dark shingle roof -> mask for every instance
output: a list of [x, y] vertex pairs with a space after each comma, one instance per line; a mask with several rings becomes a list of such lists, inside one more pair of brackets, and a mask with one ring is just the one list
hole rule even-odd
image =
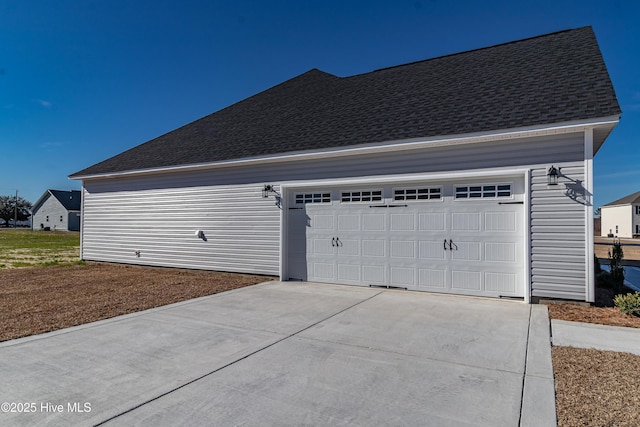
[[36, 212], [44, 202], [48, 199], [49, 195], [55, 197], [63, 206], [66, 210], [71, 211], [81, 211], [81, 191], [77, 190], [57, 190], [47, 189], [44, 193], [32, 207], [32, 212]]
[[71, 190], [67, 191], [59, 190], [48, 190], [64, 207], [66, 209], [70, 211], [81, 211], [81, 192], [77, 190]]
[[379, 142], [479, 132], [613, 116], [621, 112], [606, 68], [591, 27], [585, 27], [384, 69], [363, 74], [342, 78], [314, 69], [274, 87], [76, 173], [72, 177], [174, 166], [198, 164], [292, 152], [342, 147]]
[[631, 205], [632, 204], [640, 204], [640, 191], [627, 196], [609, 203], [603, 206]]

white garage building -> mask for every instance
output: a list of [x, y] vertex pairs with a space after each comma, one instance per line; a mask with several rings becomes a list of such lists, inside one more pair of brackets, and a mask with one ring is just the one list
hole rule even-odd
[[495, 297], [533, 298], [541, 296], [593, 301], [593, 191], [592, 158], [619, 120], [621, 111], [591, 27], [585, 27], [341, 78], [315, 69], [70, 176], [83, 181], [82, 259], [89, 260], [277, 275], [284, 280], [304, 280], [352, 285], [401, 287], [407, 289]]

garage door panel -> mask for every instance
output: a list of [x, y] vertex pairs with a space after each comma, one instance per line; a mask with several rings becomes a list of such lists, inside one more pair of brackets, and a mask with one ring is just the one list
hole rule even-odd
[[433, 213], [423, 213], [419, 214], [419, 231], [441, 231], [441, 232], [445, 230], [445, 212], [435, 212]]
[[362, 255], [365, 257], [375, 257], [382, 258], [387, 256], [386, 245], [387, 247], [387, 241], [382, 239], [367, 239], [362, 241]]
[[411, 214], [390, 214], [390, 231], [415, 231], [415, 216], [412, 212]]
[[415, 242], [411, 240], [409, 241], [396, 241], [392, 240], [390, 253], [391, 258], [415, 259]]
[[319, 231], [324, 230], [334, 230], [335, 228], [334, 219], [334, 215], [327, 215], [315, 214], [311, 216], [311, 222], [310, 226], [315, 230]]
[[480, 217], [481, 217], [480, 213], [474, 212], [451, 212], [451, 231], [455, 232], [458, 231], [480, 231], [481, 220]]
[[[306, 256], [307, 279], [334, 283], [393, 286], [417, 290], [485, 296], [523, 296], [524, 282], [525, 237], [523, 207], [519, 202], [522, 194], [513, 194], [507, 203], [499, 203], [499, 199], [484, 196], [460, 200], [455, 197], [457, 184], [442, 184], [435, 199], [395, 199], [396, 191], [393, 186], [378, 187], [379, 198], [371, 202], [377, 209], [371, 209], [368, 201], [346, 199], [341, 195], [350, 194], [348, 187], [334, 190], [331, 202], [305, 205], [303, 211], [290, 211], [290, 215], [311, 219], [290, 222], [299, 232], [288, 240], [298, 247], [304, 247], [300, 242], [307, 241], [307, 250], [297, 254], [289, 254], [290, 263], [295, 265], [294, 269], [305, 274], [303, 261]], [[523, 188], [521, 182], [511, 188]], [[325, 194], [329, 190], [321, 189], [320, 193]], [[406, 194], [415, 190], [405, 189]]]
[[502, 262], [515, 263], [517, 259], [517, 246], [515, 242], [486, 242], [484, 251], [485, 255], [485, 260], [492, 262]]
[[517, 221], [516, 212], [484, 212], [485, 224], [485, 231], [492, 232], [517, 232]]
[[332, 240], [328, 238], [315, 238], [312, 240], [313, 244], [312, 251], [313, 249], [313, 254], [318, 255], [327, 255], [332, 256], [336, 249], [332, 245]]
[[452, 245], [451, 256], [452, 260], [461, 261], [481, 261], [481, 242], [473, 242], [455, 241]]
[[346, 256], [361, 256], [360, 246], [361, 248], [361, 240], [357, 239], [340, 238], [340, 239], [336, 241], [336, 250], [339, 255]]
[[362, 229], [365, 231], [384, 231], [386, 228], [386, 214], [362, 214]]
[[445, 280], [446, 272], [444, 268], [440, 269], [419, 268], [419, 275], [418, 288], [425, 289], [431, 288], [438, 291], [441, 291], [445, 289]]
[[444, 247], [444, 238], [443, 240], [431, 241], [425, 241], [423, 240], [419, 241], [419, 260], [445, 260], [446, 254]]
[[312, 269], [311, 273], [314, 280], [336, 280], [335, 268], [335, 264], [328, 262], [312, 262]]
[[386, 271], [386, 266], [376, 265], [368, 265], [366, 264], [361, 267], [362, 274], [361, 275], [362, 279], [365, 283], [369, 283], [377, 285], [386, 285], [388, 282]]
[[485, 290], [490, 291], [504, 293], [508, 293], [512, 294], [516, 292], [518, 282], [518, 278], [516, 274], [512, 273], [486, 272], [484, 273], [485, 285]]
[[338, 225], [337, 227], [337, 231], [360, 231], [360, 214], [351, 214], [349, 215], [338, 215], [337, 220]]
[[415, 287], [416, 283], [416, 269], [412, 267], [393, 267], [393, 265], [390, 269], [390, 285], [398, 287]]
[[482, 291], [482, 273], [478, 271], [469, 271], [451, 270], [451, 288], [455, 290], [466, 291]]
[[339, 263], [337, 266], [337, 275], [338, 279], [342, 281], [353, 282], [361, 282], [361, 269], [359, 264], [349, 264]]

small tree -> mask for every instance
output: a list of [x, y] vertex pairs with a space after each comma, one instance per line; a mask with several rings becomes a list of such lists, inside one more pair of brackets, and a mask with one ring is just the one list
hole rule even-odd
[[610, 270], [610, 274], [614, 287], [614, 291], [617, 293], [621, 293], [624, 285], [624, 270], [622, 266], [623, 252], [622, 246], [620, 240], [614, 240], [612, 248], [608, 251], [608, 255]]
[[[16, 218], [16, 196], [0, 196], [0, 219], [4, 220], [5, 227], [9, 226], [10, 221]], [[17, 221], [26, 221], [31, 215], [30, 210], [32, 206], [31, 203], [22, 198], [18, 197], [17, 200]]]

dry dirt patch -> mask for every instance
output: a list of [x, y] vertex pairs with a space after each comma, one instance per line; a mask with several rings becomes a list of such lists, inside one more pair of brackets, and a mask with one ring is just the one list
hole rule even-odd
[[640, 356], [632, 354], [566, 347], [553, 347], [552, 353], [556, 392], [556, 406], [559, 426], [640, 426]]
[[640, 328], [640, 317], [631, 316], [621, 313], [618, 308], [612, 307], [598, 307], [573, 304], [548, 304], [550, 318], [561, 320], [581, 322], [615, 326]]
[[86, 265], [40, 267], [0, 270], [0, 341], [47, 332], [194, 298], [213, 294], [270, 280], [272, 277], [217, 272], [90, 263]]
[[79, 246], [66, 249], [40, 249], [36, 250], [23, 248], [19, 249], [7, 249], [3, 250], [0, 262], [0, 268], [12, 268], [31, 267], [47, 265], [66, 265], [79, 263]]

